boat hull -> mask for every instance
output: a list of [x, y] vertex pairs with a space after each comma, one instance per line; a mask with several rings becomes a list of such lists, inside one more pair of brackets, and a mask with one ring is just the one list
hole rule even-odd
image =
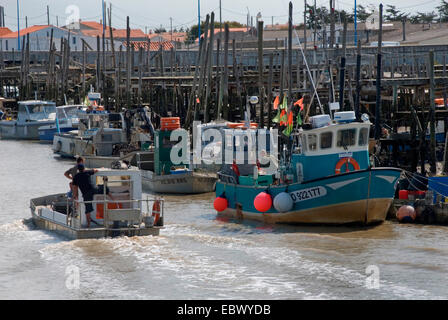
[[16, 121], [0, 121], [0, 136], [2, 139], [25, 140], [39, 140], [39, 127], [44, 126], [50, 125], [56, 123], [53, 121], [39, 121], [23, 123], [19, 123]]
[[[240, 211], [236, 209], [227, 209], [219, 215], [227, 216], [233, 218], [240, 218], [260, 221], [268, 223], [303, 224], [324, 224], [328, 225], [333, 224], [374, 224], [383, 222], [386, 218], [387, 212], [392, 202], [392, 199], [376, 199], [372, 200], [364, 200], [333, 205], [303, 210], [294, 211], [286, 213], [268, 214], [257, 213], [245, 211]], [[366, 222], [366, 215], [368, 219]]]
[[141, 228], [124, 229], [117, 231], [112, 231], [105, 228], [80, 229], [76, 229], [66, 225], [40, 217], [32, 212], [32, 220], [35, 226], [39, 229], [53, 232], [70, 240], [87, 239], [99, 239], [109, 237], [115, 237], [126, 236], [130, 237], [137, 236], [150, 236], [148, 235], [158, 236], [160, 232], [161, 227]]
[[86, 167], [91, 168], [111, 168], [112, 164], [113, 164], [119, 161], [128, 161], [131, 165], [135, 165], [136, 164], [134, 160], [137, 154], [142, 154], [142, 152], [140, 151], [135, 151], [129, 153], [122, 156], [91, 156], [93, 155], [84, 156], [85, 162]]
[[[42, 127], [38, 129], [39, 138], [40, 142], [45, 143], [53, 143], [54, 137], [58, 132], [58, 129], [56, 128], [51, 127], [47, 128], [47, 126], [44, 128]], [[73, 126], [69, 126], [65, 127], [66, 126], [60, 126], [59, 130], [61, 133], [65, 133], [74, 130]]]
[[300, 184], [290, 184], [287, 191], [285, 186], [271, 186], [268, 190], [273, 199], [280, 192], [288, 192], [292, 197], [294, 204], [291, 210], [283, 213], [276, 211], [274, 207], [264, 214], [255, 209], [253, 201], [257, 194], [267, 190], [267, 187], [243, 186], [218, 182], [216, 188], [216, 195], [220, 197], [224, 192], [229, 204], [228, 208], [220, 214], [238, 218], [262, 221], [269, 223], [314, 224], [362, 224], [366, 225], [380, 223], [384, 221], [395, 194], [396, 185], [402, 170], [391, 168], [375, 168], [361, 171], [357, 171], [316, 180]]
[[157, 193], [174, 194], [197, 194], [213, 192], [214, 190], [217, 179], [217, 175], [213, 173], [207, 173], [191, 172], [183, 174], [163, 175], [156, 175], [151, 171], [142, 170], [142, 179], [143, 187]]
[[53, 141], [53, 152], [62, 156], [62, 157], [73, 158], [79, 156], [94, 155], [94, 147], [91, 139], [80, 139], [77, 135], [70, 133], [64, 134], [55, 134]]

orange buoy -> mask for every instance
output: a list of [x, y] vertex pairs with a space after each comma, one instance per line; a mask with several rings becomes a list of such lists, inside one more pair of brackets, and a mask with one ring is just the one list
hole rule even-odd
[[214, 207], [217, 212], [222, 212], [228, 208], [228, 200], [225, 198], [221, 196], [219, 197], [217, 197], [214, 202]]
[[415, 221], [416, 217], [416, 213], [414, 208], [411, 206], [406, 205], [401, 207], [400, 207], [396, 214], [396, 216], [399, 222], [405, 223], [409, 223]]
[[272, 197], [266, 192], [261, 192], [255, 197], [254, 201], [254, 205], [257, 211], [262, 212], [266, 212], [270, 210], [272, 206]]

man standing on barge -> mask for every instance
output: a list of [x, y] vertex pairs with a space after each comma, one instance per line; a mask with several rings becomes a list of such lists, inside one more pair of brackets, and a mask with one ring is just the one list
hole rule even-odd
[[[79, 172], [74, 176], [73, 181], [73, 191], [74, 199], [78, 201], [79, 195], [79, 189], [81, 190], [84, 203], [85, 201], [85, 210], [87, 221], [87, 228], [90, 228], [91, 217], [91, 213], [94, 211], [92, 202], [95, 194], [103, 194], [104, 190], [104, 185], [102, 185], [97, 188], [92, 184], [91, 177], [93, 175], [98, 171], [97, 169], [89, 170], [85, 170], [84, 164], [78, 164], [78, 170]], [[110, 194], [109, 190], [106, 186], [106, 193], [110, 199], [114, 199]]]

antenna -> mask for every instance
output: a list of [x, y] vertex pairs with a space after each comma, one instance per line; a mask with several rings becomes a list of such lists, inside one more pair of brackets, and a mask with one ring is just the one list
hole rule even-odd
[[18, 51], [22, 50], [21, 49], [20, 44], [20, 25], [19, 10], [20, 12], [19, 7], [19, 0], [17, 0], [17, 18], [18, 34], [17, 40], [18, 44]]
[[199, 45], [201, 41], [201, 25], [200, 8], [200, 0], [198, 0], [198, 41]]

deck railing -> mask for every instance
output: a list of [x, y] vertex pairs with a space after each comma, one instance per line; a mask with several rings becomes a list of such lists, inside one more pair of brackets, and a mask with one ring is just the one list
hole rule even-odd
[[[131, 204], [138, 203], [139, 204], [138, 208], [129, 208], [129, 210], [139, 210], [140, 219], [140, 223], [143, 222], [144, 215], [142, 205], [144, 203], [146, 203], [146, 215], [151, 215], [150, 207], [150, 203], [155, 203], [157, 200], [160, 204], [160, 218], [162, 222], [164, 218], [164, 199], [160, 197], [152, 198], [146, 198], [148, 199], [124, 200], [110, 200], [106, 199], [98, 200], [87, 201], [81, 200], [77, 200], [73, 199], [73, 204], [76, 205], [76, 209], [78, 212], [79, 225], [82, 226], [82, 216], [79, 210], [79, 205], [82, 204], [103, 204], [104, 216], [104, 227], [107, 228], [109, 220], [108, 222], [106, 218], [108, 211], [119, 210], [121, 209], [109, 209], [107, 204], [114, 203], [127, 204]], [[69, 218], [69, 214], [67, 214], [67, 221]], [[68, 206], [68, 200], [67, 202], [67, 208]], [[133, 220], [132, 218], [128, 221]], [[125, 219], [122, 220], [125, 221]]]

